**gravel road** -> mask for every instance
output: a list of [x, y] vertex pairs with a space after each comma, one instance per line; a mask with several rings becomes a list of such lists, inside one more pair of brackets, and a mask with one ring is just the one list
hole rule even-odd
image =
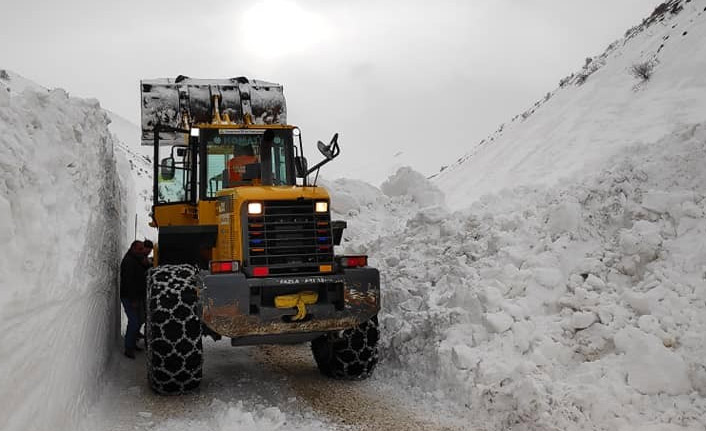
[[133, 361], [117, 355], [102, 395], [81, 427], [82, 431], [186, 430], [241, 429], [223, 426], [213, 418], [222, 416], [229, 406], [244, 412], [261, 413], [276, 407], [286, 422], [281, 429], [366, 431], [371, 430], [388, 430], [392, 431], [413, 430], [446, 431], [468, 429], [461, 426], [462, 420], [433, 412], [423, 404], [402, 393], [403, 389], [373, 379], [355, 382], [333, 380], [320, 375], [307, 345], [277, 346], [231, 347], [227, 340], [216, 342], [204, 339], [204, 378], [200, 389], [193, 394], [169, 397], [155, 395], [147, 386], [143, 352]]

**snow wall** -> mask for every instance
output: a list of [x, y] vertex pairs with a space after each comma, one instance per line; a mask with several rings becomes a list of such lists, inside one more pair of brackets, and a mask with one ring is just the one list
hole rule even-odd
[[127, 192], [119, 183], [113, 151], [114, 140], [107, 128], [109, 120], [97, 101], [71, 98], [62, 90], [49, 90], [28, 86], [21, 78], [4, 71], [0, 81], [0, 242], [3, 246], [0, 262], [0, 423], [1, 430], [71, 430], [98, 395], [100, 383], [112, 351], [116, 350], [117, 273], [122, 252], [125, 248], [126, 211], [121, 204], [121, 195]]

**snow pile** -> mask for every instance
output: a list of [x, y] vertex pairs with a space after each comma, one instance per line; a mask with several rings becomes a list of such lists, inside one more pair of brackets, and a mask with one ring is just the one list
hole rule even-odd
[[[628, 147], [600, 172], [553, 187], [521, 187], [485, 196], [464, 212], [448, 213], [439, 208], [423, 209], [409, 219], [404, 230], [380, 239], [370, 234], [365, 247], [383, 277], [383, 355], [382, 378], [396, 377], [432, 393], [443, 392], [470, 410], [470, 416], [478, 420], [478, 429], [557, 430], [603, 429], [618, 430], [665, 429], [703, 429], [706, 407], [706, 248], [706, 123], [682, 128], [655, 143]], [[362, 224], [373, 217], [351, 219], [349, 225]]]
[[402, 167], [381, 185], [381, 190], [387, 195], [392, 197], [397, 196], [410, 196], [414, 202], [422, 207], [439, 206], [445, 206], [445, 201], [444, 196], [437, 186], [428, 181], [424, 176], [408, 167]]
[[121, 192], [112, 151], [113, 141], [107, 129], [108, 119], [96, 101], [71, 98], [62, 90], [46, 90], [6, 71], [0, 77], [0, 241], [3, 245], [3, 256], [0, 260], [0, 355], [2, 363], [0, 370], [0, 428], [4, 430], [24, 430], [71, 429], [95, 397], [112, 348], [116, 342], [116, 272], [123, 246], [121, 221], [126, 217], [120, 205]]
[[42, 93], [47, 92], [48, 89], [7, 69], [0, 69], [0, 81], [5, 91], [13, 95], [18, 95], [27, 90], [31, 90]]
[[[332, 218], [341, 220], [354, 221], [348, 225], [343, 234], [342, 248], [339, 252], [353, 254], [366, 253], [370, 239], [395, 234], [404, 230], [407, 220], [419, 211], [419, 204], [415, 202], [413, 197], [405, 194], [401, 195], [389, 196], [370, 184], [357, 180], [340, 178], [332, 182], [320, 181], [320, 185], [327, 189], [331, 197], [331, 206]], [[422, 184], [422, 189], [432, 189], [434, 186], [420, 174], [415, 172], [421, 179], [417, 185]], [[416, 175], [409, 175], [413, 178], [418, 179]], [[410, 190], [410, 186], [404, 189]]]
[[[446, 194], [448, 204], [458, 209], [488, 193], [530, 184], [553, 185], [582, 173], [596, 172], [627, 145], [643, 142], [654, 142], [673, 130], [675, 126], [701, 122], [706, 108], [706, 11], [706, 0], [670, 0], [641, 25], [628, 31], [625, 38], [610, 45], [602, 55], [589, 59], [581, 71], [561, 81], [559, 88], [549, 93], [526, 112], [514, 118], [438, 175], [435, 182]], [[635, 77], [630, 69], [641, 64], [652, 65], [650, 79], [644, 80]]]
[[291, 421], [278, 407], [268, 407], [257, 405], [246, 408], [241, 400], [236, 403], [226, 403], [214, 398], [209, 408], [210, 414], [201, 415], [208, 419], [169, 419], [149, 429], [156, 431], [214, 431], [254, 431], [297, 430], [310, 430], [314, 431], [329, 429], [325, 424], [312, 417], [305, 422], [298, 423]]
[[319, 185], [326, 188], [330, 193], [335, 195], [335, 199], [331, 200], [331, 211], [337, 214], [344, 215], [357, 215], [361, 208], [368, 207], [375, 204], [382, 196], [381, 191], [375, 187], [363, 181], [346, 179], [338, 179], [332, 182], [321, 180], [317, 181]]

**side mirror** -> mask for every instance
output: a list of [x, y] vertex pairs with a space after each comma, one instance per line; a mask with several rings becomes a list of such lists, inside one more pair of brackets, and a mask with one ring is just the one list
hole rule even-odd
[[308, 167], [308, 163], [306, 158], [302, 156], [296, 156], [294, 162], [295, 164], [295, 168], [297, 177], [304, 178], [307, 174]]
[[319, 150], [327, 159], [331, 159], [332, 157], [332, 153], [330, 147], [325, 144], [321, 141], [317, 141], [317, 146]]
[[173, 157], [169, 157], [161, 160], [160, 165], [160, 176], [165, 180], [170, 180], [174, 179], [175, 173], [175, 162]]
[[337, 140], [338, 140], [338, 133], [335, 133], [330, 142], [329, 145], [325, 145], [322, 141], [318, 141], [317, 146], [319, 150], [324, 156], [328, 160], [335, 158], [340, 152]]

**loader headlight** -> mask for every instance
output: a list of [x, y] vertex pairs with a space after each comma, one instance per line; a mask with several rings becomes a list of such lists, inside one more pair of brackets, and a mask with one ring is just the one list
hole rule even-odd
[[193, 137], [199, 137], [200, 131], [198, 128], [192, 128], [190, 131], [190, 135]]
[[248, 214], [253, 215], [257, 215], [262, 214], [263, 209], [262, 204], [263, 203], [257, 202], [252, 202], [248, 203]]
[[324, 213], [328, 211], [328, 202], [324, 201], [317, 201], [315, 204], [315, 212], [320, 213]]

